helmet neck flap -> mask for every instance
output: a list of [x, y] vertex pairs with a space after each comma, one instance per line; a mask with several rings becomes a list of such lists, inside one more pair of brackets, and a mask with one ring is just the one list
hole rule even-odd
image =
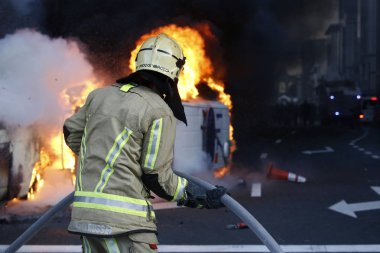
[[116, 82], [124, 84], [133, 82], [134, 83], [148, 87], [156, 91], [160, 96], [168, 105], [177, 119], [183, 122], [187, 125], [187, 121], [182, 102], [179, 94], [177, 84], [179, 79], [175, 78], [174, 81], [170, 78], [160, 73], [148, 70], [140, 70], [133, 73], [126, 77], [117, 80]]

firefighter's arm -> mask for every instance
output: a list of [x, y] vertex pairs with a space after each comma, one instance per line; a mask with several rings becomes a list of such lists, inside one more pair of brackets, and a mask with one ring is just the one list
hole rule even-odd
[[212, 190], [207, 190], [191, 182], [189, 182], [184, 178], [177, 176], [173, 171], [171, 167], [173, 156], [173, 151], [176, 127], [176, 120], [172, 117], [163, 117], [154, 120], [144, 138], [143, 153], [141, 162], [144, 172], [142, 178], [145, 185], [156, 194], [160, 197], [170, 201], [176, 201], [180, 205], [195, 208], [219, 208], [224, 206], [220, 201], [221, 196], [226, 193], [226, 189], [220, 186]]
[[90, 100], [91, 100], [91, 92], [87, 99], [85, 104], [73, 115], [65, 120], [63, 127], [64, 138], [67, 145], [76, 155], [79, 155], [81, 144], [82, 137], [84, 133], [85, 129], [86, 121], [86, 109]]
[[149, 127], [149, 128], [144, 137], [141, 160], [140, 162], [143, 169], [143, 174], [142, 179], [144, 184], [151, 190], [160, 197], [170, 201], [177, 201], [183, 198], [185, 194], [184, 190], [188, 183], [186, 179], [178, 176], [172, 170], [173, 151], [176, 127], [176, 121], [174, 117], [170, 116], [164, 116], [153, 120]]

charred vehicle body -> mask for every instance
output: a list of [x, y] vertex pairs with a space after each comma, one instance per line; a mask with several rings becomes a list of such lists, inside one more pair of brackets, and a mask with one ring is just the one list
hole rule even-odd
[[26, 198], [29, 191], [35, 187], [35, 176], [33, 173], [33, 169], [36, 163], [39, 159], [39, 155], [40, 147], [38, 138], [33, 127], [7, 127], [3, 124], [0, 124], [0, 200], [10, 200], [14, 198]]

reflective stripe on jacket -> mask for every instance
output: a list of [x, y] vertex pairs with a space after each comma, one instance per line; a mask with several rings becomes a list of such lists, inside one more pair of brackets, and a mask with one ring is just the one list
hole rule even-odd
[[135, 231], [156, 231], [155, 216], [152, 206], [148, 199], [150, 190], [167, 200], [176, 201], [183, 198], [187, 180], [174, 174], [171, 168], [176, 127], [176, 121], [170, 109], [161, 97], [152, 90], [143, 86], [136, 86], [131, 84], [121, 85], [118, 84], [98, 89], [90, 93], [84, 106], [64, 123], [64, 130], [66, 143], [79, 157], [78, 162], [75, 197], [69, 231], [84, 234], [111, 235]]

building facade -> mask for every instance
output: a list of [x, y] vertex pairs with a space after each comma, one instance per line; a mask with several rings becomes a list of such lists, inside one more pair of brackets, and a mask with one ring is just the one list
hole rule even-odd
[[363, 94], [374, 95], [380, 95], [380, 19], [378, 18], [380, 10], [380, 2], [376, 0], [339, 0], [339, 22], [335, 24], [331, 24], [326, 32], [327, 42], [327, 67], [325, 75], [325, 79], [330, 81], [339, 80], [349, 80], [355, 82], [361, 89]]

